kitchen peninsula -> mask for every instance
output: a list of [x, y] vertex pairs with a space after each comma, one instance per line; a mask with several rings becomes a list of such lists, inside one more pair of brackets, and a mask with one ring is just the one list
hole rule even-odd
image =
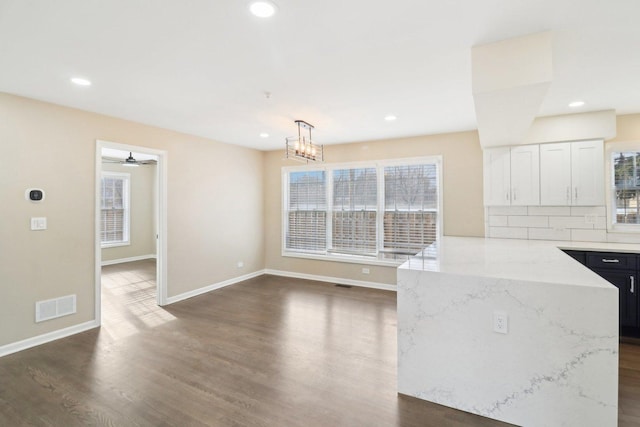
[[559, 248], [576, 249], [620, 250], [621, 245], [521, 240], [444, 237], [439, 242], [406, 262], [398, 270], [398, 389], [400, 393], [503, 421], [525, 426], [617, 426], [618, 366], [618, 289], [562, 252]]

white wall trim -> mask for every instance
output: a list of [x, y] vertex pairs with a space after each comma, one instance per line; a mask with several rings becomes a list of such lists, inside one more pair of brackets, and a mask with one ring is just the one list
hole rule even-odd
[[397, 291], [396, 285], [365, 281], [341, 278], [294, 272], [275, 270], [269, 269], [265, 269], [264, 274], [303, 279], [319, 281], [339, 284], [355, 286], [392, 291]]
[[40, 345], [86, 331], [100, 326], [96, 320], [92, 320], [87, 322], [65, 328], [12, 343], [0, 346], [0, 357], [4, 356], [24, 350]]
[[143, 260], [150, 259], [156, 259], [156, 255], [154, 254], [146, 254], [148, 255], [143, 255], [130, 257], [111, 260], [102, 261], [100, 265], [104, 266], [123, 263]]
[[[247, 280], [267, 274], [271, 275], [326, 282], [384, 290], [394, 291], [398, 290], [395, 285], [341, 278], [286, 271], [267, 269], [263, 269], [255, 272], [240, 276], [167, 298], [167, 304], [171, 304]], [[30, 338], [20, 341], [0, 346], [0, 357], [1, 357], [43, 344], [89, 330], [100, 326], [100, 322], [97, 319]]]
[[396, 291], [396, 285], [333, 277], [294, 272], [268, 269], [265, 269], [206, 286], [195, 290], [190, 291], [174, 296], [168, 298], [166, 303], [171, 304], [190, 298], [218, 289], [228, 286], [266, 274], [278, 276], [295, 278], [356, 286], [383, 290]]
[[251, 279], [265, 274], [264, 270], [260, 270], [255, 272], [240, 276], [220, 282], [216, 283], [197, 289], [180, 294], [171, 297], [167, 297], [166, 304], [171, 304], [206, 293], [215, 290], [228, 286], [235, 284], [242, 281]]

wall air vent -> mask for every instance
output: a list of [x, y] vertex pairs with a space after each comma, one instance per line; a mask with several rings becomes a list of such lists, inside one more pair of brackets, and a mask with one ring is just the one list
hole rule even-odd
[[35, 321], [40, 322], [67, 315], [72, 314], [76, 312], [76, 296], [75, 294], [48, 300], [36, 302], [35, 311]]

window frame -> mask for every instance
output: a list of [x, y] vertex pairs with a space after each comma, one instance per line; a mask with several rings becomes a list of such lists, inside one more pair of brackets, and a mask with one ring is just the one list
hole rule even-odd
[[612, 157], [614, 153], [627, 152], [640, 152], [640, 141], [627, 141], [623, 142], [612, 142], [605, 144], [605, 191], [607, 219], [607, 233], [640, 233], [640, 224], [628, 224], [618, 223], [614, 220], [617, 218], [615, 194], [615, 180]]
[[[436, 239], [440, 239], [443, 234], [443, 168], [442, 155], [367, 161], [313, 164], [300, 166], [286, 166], [281, 169], [281, 256], [288, 257], [361, 264], [389, 266], [398, 266], [406, 261], [406, 256], [396, 260], [379, 258], [383, 252], [384, 240], [384, 224], [385, 202], [384, 179], [384, 168], [392, 166], [404, 166], [428, 164], [435, 164], [437, 171], [437, 210]], [[327, 198], [327, 249], [332, 241], [332, 234], [331, 215], [333, 211], [333, 170], [351, 169], [353, 168], [375, 168], [377, 172], [377, 186], [376, 255], [337, 253], [326, 250], [322, 252], [303, 252], [288, 250], [286, 246], [288, 198], [288, 177], [290, 172], [317, 171], [325, 171]]]
[[[123, 180], [123, 209], [124, 213], [123, 218], [123, 239], [119, 241], [102, 242], [102, 220], [101, 223], [100, 234], [101, 238], [100, 244], [101, 248], [109, 248], [127, 246], [131, 245], [130, 238], [130, 209], [131, 211], [130, 188], [131, 174], [123, 172], [101, 171], [101, 181], [105, 178], [118, 178]], [[102, 193], [101, 191], [99, 205], [102, 206]]]

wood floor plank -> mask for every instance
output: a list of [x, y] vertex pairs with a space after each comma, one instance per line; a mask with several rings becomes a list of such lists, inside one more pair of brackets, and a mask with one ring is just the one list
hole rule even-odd
[[[150, 260], [103, 267], [103, 327], [0, 358], [0, 426], [17, 426], [271, 426], [388, 426], [417, 427], [507, 426], [503, 423], [397, 394], [396, 301], [394, 292], [360, 288], [343, 288], [324, 283], [265, 275], [163, 308], [155, 306], [155, 264]], [[640, 426], [640, 347], [622, 343], [620, 361], [620, 426]]]

